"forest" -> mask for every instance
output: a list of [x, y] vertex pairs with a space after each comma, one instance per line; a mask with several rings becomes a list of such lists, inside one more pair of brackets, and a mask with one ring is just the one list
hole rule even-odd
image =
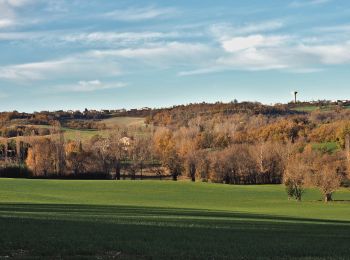
[[[285, 184], [288, 197], [300, 201], [306, 187], [317, 187], [321, 192], [325, 202], [331, 201], [333, 193], [342, 186], [349, 186], [350, 144], [350, 110], [345, 106], [325, 101], [309, 104], [281, 104], [270, 106], [254, 102], [240, 102], [234, 101], [229, 103], [204, 103], [175, 106], [170, 108], [152, 109], [147, 108], [130, 110], [76, 111], [39, 112], [33, 113], [5, 112], [0, 114], [0, 176], [11, 178], [102, 179], [120, 180], [125, 179], [171, 179], [175, 181], [179, 179], [188, 179], [192, 181], [247, 185], [252, 184]], [[129, 125], [106, 123], [127, 117], [126, 116], [143, 118], [141, 123]], [[93, 135], [83, 136], [80, 131], [93, 131]], [[76, 130], [73, 135], [65, 135], [71, 129]], [[302, 108], [311, 107], [315, 108], [310, 111]]]

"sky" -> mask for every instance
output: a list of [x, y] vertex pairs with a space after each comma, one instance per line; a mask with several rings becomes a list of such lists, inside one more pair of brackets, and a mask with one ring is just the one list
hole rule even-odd
[[0, 0], [0, 111], [16, 110], [28, 112], [46, 110], [139, 108], [144, 107], [161, 107], [198, 102], [233, 101], [256, 101], [268, 104], [291, 101], [291, 92], [298, 91], [300, 100], [337, 99], [350, 99], [350, 0], [247, 0], [243, 1], [221, 0], [163, 0], [147, 1], [125, 0]]

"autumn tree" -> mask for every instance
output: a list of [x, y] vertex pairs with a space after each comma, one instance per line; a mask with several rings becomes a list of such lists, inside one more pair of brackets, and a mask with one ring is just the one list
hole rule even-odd
[[154, 138], [154, 144], [156, 153], [158, 154], [164, 166], [168, 168], [171, 175], [175, 182], [180, 174], [181, 175], [183, 169], [182, 165], [181, 158], [176, 148], [176, 144], [172, 133], [169, 129], [161, 128], [156, 131]]
[[332, 196], [334, 192], [340, 188], [342, 180], [346, 174], [346, 160], [340, 152], [336, 154], [319, 154], [319, 156], [315, 158], [312, 165], [311, 178], [312, 182], [321, 192], [323, 196], [325, 202], [332, 201]]
[[210, 160], [208, 154], [208, 152], [204, 150], [200, 150], [202, 151], [197, 151], [196, 155], [197, 159], [196, 174], [196, 179], [198, 179], [204, 181], [208, 181], [210, 178], [209, 173], [210, 175], [210, 169], [211, 165]]
[[55, 171], [56, 154], [55, 146], [52, 141], [48, 138], [36, 138], [31, 142], [31, 146], [28, 151], [28, 155], [26, 160], [26, 164], [31, 171], [32, 171], [35, 176], [43, 176], [47, 177], [49, 173], [54, 173]]
[[183, 127], [176, 131], [173, 138], [176, 140], [176, 146], [178, 153], [182, 160], [183, 164], [183, 168], [189, 178], [194, 182], [196, 178], [196, 175], [198, 159], [197, 152], [198, 154], [197, 145], [195, 139], [198, 133], [198, 129], [195, 127]]

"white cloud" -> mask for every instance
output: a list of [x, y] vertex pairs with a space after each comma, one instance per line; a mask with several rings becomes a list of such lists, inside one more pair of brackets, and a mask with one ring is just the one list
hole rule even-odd
[[14, 21], [10, 19], [0, 19], [0, 29], [3, 28], [9, 27], [14, 25]]
[[289, 38], [285, 36], [265, 36], [258, 34], [260, 35], [252, 35], [245, 37], [234, 37], [228, 40], [226, 40], [222, 41], [222, 47], [228, 52], [236, 52], [242, 50], [244, 50], [257, 47], [268, 47], [277, 46], [282, 44]]
[[219, 65], [223, 65], [230, 66], [237, 69], [252, 70], [262, 70], [281, 69], [289, 67], [283, 60], [278, 57], [274, 57], [271, 52], [266, 52], [262, 50], [258, 50], [254, 48], [250, 48], [245, 50], [235, 53], [229, 56], [224, 56], [218, 59], [217, 62]]
[[93, 80], [89, 81], [80, 81], [76, 84], [66, 85], [57, 86], [55, 89], [66, 92], [90, 92], [108, 89], [121, 88], [127, 86], [127, 84], [122, 82], [116, 82], [104, 83], [99, 80]]
[[122, 10], [120, 9], [105, 13], [103, 16], [104, 17], [119, 21], [135, 22], [136, 21], [148, 20], [157, 18], [168, 17], [173, 15], [177, 12], [176, 9], [172, 8], [165, 8], [147, 7], [143, 7], [141, 8], [130, 8]]
[[324, 64], [331, 65], [339, 64], [350, 63], [350, 43], [344, 43], [346, 44], [326, 45], [322, 45], [310, 46], [302, 45], [299, 47], [300, 51], [306, 54], [312, 55], [313, 56], [322, 63]]
[[350, 64], [350, 41], [334, 44], [327, 44], [321, 45], [314, 42], [298, 45], [298, 41], [289, 41], [288, 38], [284, 39], [278, 37], [272, 40], [268, 40], [270, 36], [265, 36], [261, 35], [261, 37], [251, 36], [243, 37], [239, 37], [226, 41], [222, 41], [223, 52], [219, 55], [215, 61], [205, 66], [200, 66], [196, 69], [183, 71], [178, 74], [181, 76], [186, 76], [200, 74], [211, 73], [228, 70], [279, 70], [292, 73], [314, 73], [322, 71], [328, 66], [346, 64]]

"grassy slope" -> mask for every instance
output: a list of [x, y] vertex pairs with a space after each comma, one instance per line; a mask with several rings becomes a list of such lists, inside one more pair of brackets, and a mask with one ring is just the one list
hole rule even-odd
[[306, 193], [304, 202], [300, 203], [286, 200], [286, 195], [282, 186], [231, 186], [199, 183], [144, 181], [66, 181], [44, 180], [21, 180], [1, 179], [0, 184], [0, 255], [23, 255], [26, 259], [29, 255], [50, 256], [71, 256], [91, 258], [106, 258], [116, 256], [120, 258], [160, 258], [169, 259], [188, 258], [195, 259], [234, 257], [261, 258], [294, 258], [307, 256], [322, 259], [328, 257], [348, 259], [350, 252], [348, 244], [350, 237], [350, 190], [343, 190], [337, 193], [335, 197], [339, 201], [326, 205], [319, 201], [320, 195], [317, 191], [311, 190]]
[[140, 117], [112, 117], [114, 118], [105, 119], [100, 122], [106, 124], [107, 127], [113, 127], [117, 126], [122, 127], [130, 127], [134, 126], [138, 127], [140, 126], [144, 126], [144, 123], [145, 119]]
[[[144, 118], [138, 117], [114, 117], [109, 119], [101, 120], [100, 122], [105, 124], [107, 127], [112, 129], [118, 127], [137, 127], [144, 126]], [[106, 136], [108, 135], [108, 131], [101, 130], [84, 130], [82, 129], [78, 130], [65, 127], [61, 129], [64, 131], [65, 135], [65, 139], [70, 140], [74, 140], [77, 138], [85, 139], [89, 139], [95, 135], [99, 135]], [[49, 128], [51, 126], [43, 125], [34, 125], [37, 127]]]
[[316, 143], [312, 144], [313, 149], [318, 150], [330, 152], [334, 152], [340, 149], [339, 144], [335, 142], [326, 142], [322, 143]]
[[[339, 106], [334, 105], [326, 106], [322, 106], [322, 107], [315, 105], [312, 105], [308, 106], [301, 106], [293, 108], [292, 109], [292, 110], [299, 111], [308, 112], [312, 112], [317, 110], [324, 111], [330, 111], [334, 110]], [[350, 109], [350, 106], [343, 106], [344, 109]]]
[[[144, 118], [134, 117], [114, 117], [109, 119], [101, 120], [101, 123], [104, 123], [108, 128], [112, 129], [118, 127], [136, 127], [143, 126], [144, 124]], [[75, 140], [79, 134], [81, 139], [88, 139], [95, 135], [100, 134], [98, 135], [106, 136], [108, 135], [108, 131], [90, 130], [78, 130], [66, 128], [64, 128], [65, 134], [65, 138], [69, 140]]]

